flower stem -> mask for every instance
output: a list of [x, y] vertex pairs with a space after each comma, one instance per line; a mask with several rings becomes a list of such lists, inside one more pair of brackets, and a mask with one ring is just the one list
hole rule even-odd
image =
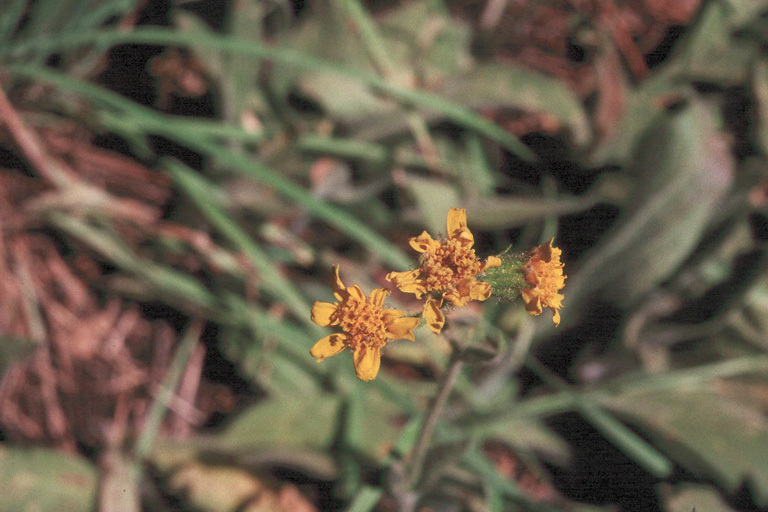
[[420, 479], [427, 450], [435, 427], [439, 417], [445, 406], [449, 395], [463, 366], [464, 361], [459, 356], [458, 351], [454, 350], [449, 365], [438, 384], [438, 392], [431, 404], [414, 447], [406, 461], [406, 478], [409, 488], [413, 489]]

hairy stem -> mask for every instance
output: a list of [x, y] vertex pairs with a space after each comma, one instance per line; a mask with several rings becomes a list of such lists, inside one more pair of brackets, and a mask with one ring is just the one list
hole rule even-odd
[[445, 406], [449, 395], [463, 366], [463, 361], [455, 350], [449, 365], [438, 384], [438, 392], [431, 404], [414, 447], [405, 461], [406, 467], [405, 475], [409, 488], [413, 489], [420, 479], [427, 450], [437, 421]]

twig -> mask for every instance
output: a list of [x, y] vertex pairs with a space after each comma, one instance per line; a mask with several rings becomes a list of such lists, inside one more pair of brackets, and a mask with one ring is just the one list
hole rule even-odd
[[204, 420], [204, 415], [194, 407], [194, 400], [197, 395], [200, 383], [206, 351], [204, 345], [198, 345], [190, 359], [183, 377], [179, 386], [177, 403], [174, 409], [175, 414], [173, 428], [176, 435], [183, 435], [189, 433], [191, 424], [194, 424]]
[[53, 157], [44, 149], [44, 145], [35, 132], [28, 128], [19, 114], [10, 102], [4, 91], [0, 87], [0, 125], [7, 127], [9, 134], [31, 165], [43, 178], [63, 192], [59, 194], [43, 194], [28, 204], [33, 208], [58, 207], [69, 209], [80, 207], [100, 208], [117, 216], [131, 219], [138, 224], [154, 223], [160, 213], [138, 200], [115, 198], [102, 189], [92, 186], [78, 177], [76, 172], [67, 165]]
[[21, 150], [30, 163], [41, 175], [53, 184], [60, 187], [70, 185], [75, 178], [69, 173], [44, 150], [41, 142], [35, 133], [27, 128], [21, 117], [10, 102], [4, 91], [0, 87], [0, 123], [6, 127], [12, 139]]

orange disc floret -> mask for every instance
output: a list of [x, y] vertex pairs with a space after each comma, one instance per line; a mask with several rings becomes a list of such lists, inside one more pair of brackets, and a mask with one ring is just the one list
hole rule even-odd
[[491, 267], [498, 267], [502, 261], [496, 257], [489, 257], [484, 263], [478, 259], [473, 248], [474, 238], [467, 226], [465, 209], [451, 208], [447, 217], [447, 240], [441, 242], [433, 239], [426, 231], [410, 240], [411, 247], [422, 254], [422, 261], [419, 268], [404, 272], [390, 272], [386, 278], [404, 292], [415, 294], [419, 299], [425, 294], [429, 295], [423, 310], [423, 315], [430, 329], [437, 334], [441, 332], [445, 319], [441, 309], [445, 298], [457, 306], [463, 306], [472, 300], [485, 300], [491, 296], [490, 284], [476, 280], [476, 276]]
[[353, 351], [353, 364], [358, 378], [365, 381], [373, 380], [379, 371], [381, 350], [389, 340], [402, 339], [414, 340], [413, 331], [419, 323], [419, 318], [404, 317], [404, 311], [383, 308], [383, 301], [390, 292], [384, 289], [374, 289], [369, 297], [365, 296], [359, 286], [345, 287], [340, 279], [338, 266], [334, 266], [333, 292], [338, 303], [315, 302], [311, 314], [312, 321], [321, 326], [340, 326], [343, 332], [329, 335], [321, 339], [311, 348], [310, 353], [320, 362], [326, 358], [339, 353], [348, 347]]
[[538, 246], [529, 253], [529, 259], [522, 269], [526, 281], [530, 286], [522, 290], [521, 294], [525, 303], [526, 310], [533, 315], [538, 315], [542, 313], [544, 307], [549, 307], [553, 314], [553, 321], [556, 327], [560, 322], [560, 315], [558, 310], [562, 307], [562, 300], [564, 296], [558, 292], [564, 287], [564, 281], [567, 277], [563, 272], [563, 264], [560, 260], [562, 251], [558, 248], [552, 246], [553, 238], [548, 243]]

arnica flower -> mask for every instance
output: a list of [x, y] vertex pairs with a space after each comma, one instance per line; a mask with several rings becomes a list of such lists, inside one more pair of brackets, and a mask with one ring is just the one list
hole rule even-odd
[[447, 241], [435, 241], [426, 231], [410, 240], [411, 247], [422, 254], [422, 262], [418, 269], [402, 272], [391, 272], [386, 276], [387, 280], [395, 284], [401, 291], [414, 294], [419, 300], [424, 294], [429, 295], [423, 309], [423, 316], [428, 326], [434, 333], [440, 334], [446, 319], [440, 309], [446, 299], [457, 306], [463, 306], [472, 300], [484, 301], [491, 296], [490, 284], [476, 280], [476, 276], [490, 267], [498, 267], [501, 263], [501, 259], [491, 256], [484, 263], [477, 259], [473, 248], [474, 238], [467, 226], [465, 209], [451, 208], [447, 217]]
[[539, 246], [530, 251], [528, 260], [522, 269], [526, 281], [529, 287], [522, 290], [521, 294], [524, 301], [526, 310], [533, 315], [538, 315], [542, 313], [544, 307], [549, 307], [553, 314], [553, 321], [556, 327], [560, 322], [560, 315], [558, 309], [562, 307], [562, 300], [564, 296], [558, 292], [564, 287], [564, 281], [566, 277], [563, 273], [563, 264], [560, 260], [562, 251], [558, 248], [552, 246], [553, 238], [547, 243]]
[[376, 378], [380, 365], [381, 350], [389, 340], [404, 339], [414, 340], [413, 330], [419, 325], [419, 318], [403, 317], [404, 311], [383, 308], [383, 301], [390, 291], [383, 289], [376, 289], [371, 292], [370, 297], [365, 296], [359, 286], [345, 287], [340, 279], [338, 266], [334, 266], [335, 279], [331, 286], [338, 303], [315, 302], [311, 314], [312, 321], [321, 326], [339, 325], [344, 333], [332, 334], [321, 339], [311, 348], [310, 353], [320, 362], [326, 358], [337, 354], [349, 347], [353, 353], [353, 362], [357, 377], [365, 382]]

